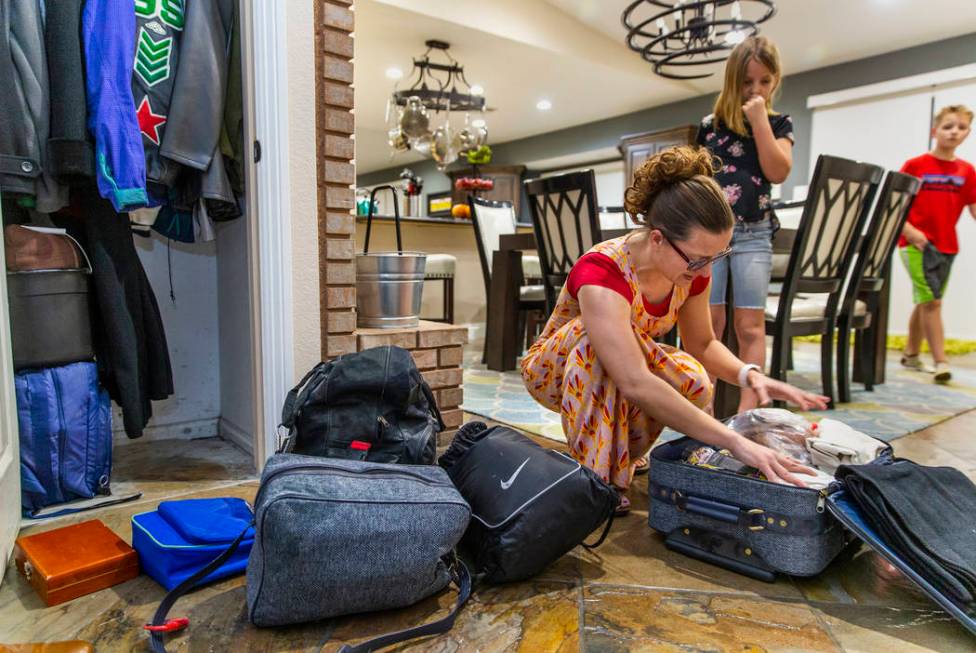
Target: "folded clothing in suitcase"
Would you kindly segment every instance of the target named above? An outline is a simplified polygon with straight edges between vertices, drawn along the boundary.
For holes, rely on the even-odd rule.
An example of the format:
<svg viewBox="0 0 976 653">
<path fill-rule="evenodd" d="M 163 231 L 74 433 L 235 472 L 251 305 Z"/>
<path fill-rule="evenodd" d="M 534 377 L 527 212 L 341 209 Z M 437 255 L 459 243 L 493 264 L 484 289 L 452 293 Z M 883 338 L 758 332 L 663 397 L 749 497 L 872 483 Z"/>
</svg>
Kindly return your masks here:
<svg viewBox="0 0 976 653">
<path fill-rule="evenodd" d="M 863 510 L 846 489 L 833 489 L 827 499 L 827 508 L 847 529 L 901 572 L 931 598 L 972 633 L 976 636 L 976 605 L 962 601 L 944 590 L 939 583 L 932 583 L 929 578 L 918 570 L 916 563 L 888 544 L 885 537 L 873 526 Z M 959 529 L 960 533 L 965 533 L 967 529 Z M 970 516 L 968 524 L 972 521 Z"/>
<path fill-rule="evenodd" d="M 541 447 L 520 433 L 503 426 L 488 428 L 484 423 L 470 422 L 459 429 L 451 445 L 439 461 L 471 507 L 473 518 L 464 536 L 463 545 L 474 558 L 475 572 L 488 582 L 508 582 L 531 577 L 579 544 L 605 521 L 609 530 L 619 498 L 615 490 L 589 469 L 562 453 Z"/>
<path fill-rule="evenodd" d="M 99 387 L 96 363 L 80 362 L 60 367 L 21 371 L 14 376 L 19 429 L 22 506 L 27 516 L 35 516 L 42 507 L 79 499 L 89 499 L 98 494 L 109 494 L 112 453 L 112 441 L 110 403 L 107 392 Z"/>
<path fill-rule="evenodd" d="M 777 572 L 800 576 L 812 576 L 821 572 L 853 537 L 826 509 L 826 491 L 779 484 L 722 470 L 705 468 L 686 463 L 685 459 L 690 452 L 705 445 L 687 437 L 654 447 L 650 456 L 649 489 L 649 525 L 666 536 L 665 545 L 674 550 L 767 581 L 773 581 Z"/>
<path fill-rule="evenodd" d="M 253 512 L 245 500 L 237 498 L 209 498 L 160 502 L 157 510 L 134 515 L 132 519 L 132 544 L 138 554 L 143 571 L 167 589 L 171 590 L 215 559 L 253 522 Z M 254 528 L 250 529 L 230 558 L 198 583 L 204 584 L 244 572 L 254 540 Z"/>
</svg>

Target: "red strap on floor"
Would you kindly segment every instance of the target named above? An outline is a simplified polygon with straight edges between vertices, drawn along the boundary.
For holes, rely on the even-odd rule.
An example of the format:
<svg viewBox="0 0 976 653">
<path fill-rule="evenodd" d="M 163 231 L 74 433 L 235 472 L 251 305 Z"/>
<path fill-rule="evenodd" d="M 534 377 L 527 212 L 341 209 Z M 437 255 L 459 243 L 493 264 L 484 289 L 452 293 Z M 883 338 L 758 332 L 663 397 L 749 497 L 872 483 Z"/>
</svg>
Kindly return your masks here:
<svg viewBox="0 0 976 653">
<path fill-rule="evenodd" d="M 181 630 L 185 628 L 189 625 L 189 619 L 186 617 L 168 619 L 164 624 L 158 625 L 147 624 L 143 626 L 145 630 L 153 632 L 163 632 L 167 633 Z"/>
<path fill-rule="evenodd" d="M 354 450 L 361 451 L 368 451 L 371 447 L 371 443 L 363 441 L 355 440 L 350 443 L 350 448 Z"/>
</svg>

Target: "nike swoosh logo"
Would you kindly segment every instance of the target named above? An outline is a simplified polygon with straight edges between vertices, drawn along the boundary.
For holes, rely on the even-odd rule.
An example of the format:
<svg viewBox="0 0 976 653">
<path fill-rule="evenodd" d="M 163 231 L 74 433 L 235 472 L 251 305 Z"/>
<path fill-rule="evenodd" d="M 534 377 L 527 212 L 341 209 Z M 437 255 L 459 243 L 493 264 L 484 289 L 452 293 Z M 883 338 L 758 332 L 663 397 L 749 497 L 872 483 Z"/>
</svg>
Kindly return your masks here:
<svg viewBox="0 0 976 653">
<path fill-rule="evenodd" d="M 507 481 L 500 481 L 501 488 L 505 490 L 509 489 L 516 479 L 519 474 L 528 462 L 529 462 L 530 458 L 527 458 L 516 470 L 512 475 Z"/>
</svg>

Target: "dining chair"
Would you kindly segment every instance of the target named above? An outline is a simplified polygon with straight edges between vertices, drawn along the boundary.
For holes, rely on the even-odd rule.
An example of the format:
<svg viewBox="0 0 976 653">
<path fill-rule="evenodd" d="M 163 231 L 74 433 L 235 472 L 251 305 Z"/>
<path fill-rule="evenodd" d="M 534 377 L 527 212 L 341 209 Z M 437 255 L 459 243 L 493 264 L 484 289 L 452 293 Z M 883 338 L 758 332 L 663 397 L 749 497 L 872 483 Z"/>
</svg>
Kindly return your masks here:
<svg viewBox="0 0 976 653">
<path fill-rule="evenodd" d="M 553 310 L 559 293 L 576 261 L 591 248 L 602 240 L 594 174 L 592 170 L 584 170 L 560 175 L 526 180 L 524 184 L 528 199 L 538 249 L 548 313 Z"/>
<path fill-rule="evenodd" d="M 854 328 L 862 339 L 859 359 L 856 363 L 866 390 L 872 390 L 875 380 L 876 359 L 880 350 L 873 343 L 886 341 L 887 325 L 880 323 L 882 291 L 889 278 L 889 264 L 912 204 L 921 186 L 921 181 L 916 177 L 891 170 L 886 176 L 865 231 L 840 309 L 837 324 L 837 356 L 838 400 L 849 403 L 851 395 L 849 360 L 850 356 L 850 330 Z M 863 310 L 857 310 L 858 302 L 864 305 Z"/>
<path fill-rule="evenodd" d="M 516 233 L 517 223 L 515 212 L 511 202 L 490 200 L 478 197 L 470 196 L 469 203 L 488 305 L 487 310 L 508 310 L 509 307 L 494 307 L 490 306 L 492 255 L 499 247 L 500 235 Z M 527 348 L 540 322 L 544 321 L 544 315 L 539 315 L 546 309 L 546 303 L 544 287 L 541 283 L 527 283 L 519 288 L 518 306 L 514 310 L 521 326 L 519 333 L 525 333 Z M 522 254 L 522 269 L 523 279 L 532 282 L 541 281 L 542 274 L 538 255 Z"/>
<path fill-rule="evenodd" d="M 884 170 L 878 166 L 821 154 L 817 161 L 788 265 L 779 294 L 767 296 L 765 316 L 766 332 L 774 337 L 769 376 L 786 381 L 792 336 L 819 335 L 821 339 L 821 377 L 823 394 L 834 400 L 833 381 L 833 339 L 843 287 L 858 246 L 858 241 Z M 854 306 L 854 312 L 864 312 L 865 307 L 863 302 Z"/>
</svg>

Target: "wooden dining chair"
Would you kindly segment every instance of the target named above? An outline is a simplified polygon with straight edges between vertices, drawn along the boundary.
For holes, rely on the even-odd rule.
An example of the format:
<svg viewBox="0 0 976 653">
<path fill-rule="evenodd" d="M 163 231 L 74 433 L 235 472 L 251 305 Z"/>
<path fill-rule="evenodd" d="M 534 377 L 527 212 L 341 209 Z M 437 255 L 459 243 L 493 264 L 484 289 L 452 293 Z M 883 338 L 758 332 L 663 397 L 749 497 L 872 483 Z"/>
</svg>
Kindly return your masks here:
<svg viewBox="0 0 976 653">
<path fill-rule="evenodd" d="M 822 392 L 833 401 L 833 339 L 843 286 L 851 267 L 861 233 L 883 173 L 882 167 L 821 154 L 817 161 L 780 294 L 767 297 L 765 321 L 767 334 L 774 335 L 770 371 L 771 378 L 786 380 L 792 337 L 819 334 L 821 338 L 821 362 Z"/>
<path fill-rule="evenodd" d="M 849 361 L 850 355 L 850 329 L 864 332 L 860 358 L 856 363 L 866 390 L 872 390 L 875 380 L 876 358 L 879 354 L 879 348 L 872 345 L 879 339 L 886 340 L 886 333 L 877 333 L 879 329 L 887 330 L 885 325 L 880 324 L 882 291 L 887 280 L 890 261 L 912 204 L 921 186 L 919 178 L 891 170 L 886 176 L 860 246 L 840 309 L 837 324 L 837 356 L 838 398 L 840 402 L 850 402 L 851 393 Z"/>
<path fill-rule="evenodd" d="M 594 174 L 591 169 L 554 176 L 527 180 L 523 183 L 527 194 L 538 248 L 548 312 L 553 311 L 559 293 L 576 261 L 591 248 L 602 240 Z"/>
<path fill-rule="evenodd" d="M 469 202 L 477 247 L 483 275 L 488 311 L 497 310 L 512 310 L 517 313 L 517 318 L 521 326 L 519 333 L 525 332 L 526 347 L 528 347 L 539 325 L 545 318 L 546 300 L 544 286 L 540 283 L 542 275 L 538 255 L 522 254 L 522 278 L 531 282 L 519 287 L 518 307 L 494 307 L 490 305 L 492 256 L 499 247 L 500 235 L 516 233 L 517 223 L 515 212 L 511 202 L 490 200 L 470 195 Z"/>
</svg>

